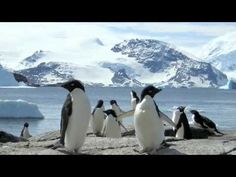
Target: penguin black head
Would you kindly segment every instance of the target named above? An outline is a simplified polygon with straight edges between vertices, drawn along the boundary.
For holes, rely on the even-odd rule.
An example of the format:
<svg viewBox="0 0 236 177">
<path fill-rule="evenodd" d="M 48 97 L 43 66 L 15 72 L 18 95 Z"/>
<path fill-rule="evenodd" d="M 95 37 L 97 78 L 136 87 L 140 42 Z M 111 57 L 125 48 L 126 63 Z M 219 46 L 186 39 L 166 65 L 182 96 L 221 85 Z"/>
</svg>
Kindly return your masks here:
<svg viewBox="0 0 236 177">
<path fill-rule="evenodd" d="M 81 81 L 77 80 L 71 80 L 67 82 L 66 82 L 60 86 L 66 89 L 70 92 L 71 92 L 76 88 L 78 88 L 84 91 L 85 93 L 85 89 Z"/>
<path fill-rule="evenodd" d="M 116 104 L 117 105 L 118 105 L 116 101 L 117 100 L 110 100 L 110 105 Z"/>
<path fill-rule="evenodd" d="M 184 111 L 186 107 L 182 106 L 181 106 L 177 108 L 180 112 L 184 112 Z"/>
<path fill-rule="evenodd" d="M 24 127 L 29 127 L 29 125 L 26 121 L 26 123 L 24 123 Z"/>
<path fill-rule="evenodd" d="M 195 115 L 199 115 L 199 112 L 195 110 L 190 110 L 191 113 Z"/>
<path fill-rule="evenodd" d="M 162 89 L 157 88 L 151 85 L 150 85 L 146 87 L 145 87 L 142 92 L 141 95 L 141 100 L 143 100 L 143 98 L 147 95 L 151 96 L 152 98 L 156 95 L 155 94 L 159 93 Z"/>
<path fill-rule="evenodd" d="M 102 101 L 104 100 L 98 100 L 98 102 L 96 108 L 101 108 L 102 107 L 104 102 Z"/>
<path fill-rule="evenodd" d="M 107 116 L 111 114 L 113 117 L 117 118 L 117 116 L 114 110 L 110 109 L 109 109 L 105 111 L 103 111 Z"/>
</svg>

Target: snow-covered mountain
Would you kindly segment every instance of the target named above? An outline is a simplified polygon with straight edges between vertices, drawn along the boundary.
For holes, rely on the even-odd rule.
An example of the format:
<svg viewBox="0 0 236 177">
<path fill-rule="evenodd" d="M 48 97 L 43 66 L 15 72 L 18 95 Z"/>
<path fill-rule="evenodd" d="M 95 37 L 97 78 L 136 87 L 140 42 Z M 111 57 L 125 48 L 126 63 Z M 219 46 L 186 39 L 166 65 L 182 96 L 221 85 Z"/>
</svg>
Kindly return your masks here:
<svg viewBox="0 0 236 177">
<path fill-rule="evenodd" d="M 0 86 L 17 86 L 19 85 L 14 76 L 13 73 L 12 73 L 6 69 L 0 64 Z"/>
<path fill-rule="evenodd" d="M 216 87 L 224 85 L 227 83 L 227 77 L 221 72 L 207 63 L 194 60 L 188 57 L 187 56 L 171 47 L 169 44 L 156 40 L 145 40 L 134 39 L 126 41 L 116 45 L 111 49 L 115 52 L 120 53 L 134 59 L 146 69 L 153 74 L 152 79 L 153 80 L 149 80 L 149 83 L 155 83 L 155 85 L 177 87 Z M 138 76 L 135 78 L 141 82 L 146 79 L 145 74 L 139 73 L 140 76 Z"/>
<path fill-rule="evenodd" d="M 101 40 L 95 38 L 92 42 L 92 49 L 88 49 L 86 54 L 86 48 L 90 48 L 91 40 L 84 43 L 87 47 L 83 47 L 83 55 L 74 55 L 76 59 L 69 63 L 64 61 L 70 61 L 70 54 L 62 56 L 57 53 L 46 51 L 37 51 L 31 56 L 24 59 L 20 64 L 24 69 L 19 70 L 18 72 L 27 77 L 30 82 L 37 84 L 54 84 L 59 82 L 63 82 L 69 79 L 74 78 L 82 80 L 84 83 L 92 85 L 97 84 L 105 86 L 142 86 L 146 84 L 153 84 L 157 86 L 174 87 L 218 87 L 227 84 L 227 77 L 221 72 L 207 63 L 194 60 L 190 58 L 169 44 L 156 40 L 145 40 L 133 39 L 122 42 L 110 48 L 104 45 Z M 87 59 L 91 55 L 93 61 L 88 64 L 82 64 L 80 59 Z M 95 62 L 95 58 L 99 58 L 97 62 Z M 95 51 L 97 47 L 98 52 Z"/>
<path fill-rule="evenodd" d="M 225 73 L 226 73 L 229 78 L 231 77 L 236 78 L 236 32 L 232 32 L 214 39 L 207 44 L 203 47 L 202 52 L 201 58 L 205 61 L 210 63 L 218 69 Z"/>
<path fill-rule="evenodd" d="M 70 79 L 74 78 L 79 79 L 85 83 L 89 85 L 99 84 L 101 85 L 105 84 L 107 85 L 112 84 L 111 80 L 110 80 L 103 77 L 110 77 L 111 78 L 113 74 L 109 69 L 102 68 L 95 66 L 91 66 L 81 67 L 76 64 L 72 63 L 60 62 L 45 62 L 41 63 L 35 67 L 21 70 L 18 70 L 19 73 L 27 77 L 30 83 L 32 83 L 40 85 L 49 85 L 64 82 Z M 103 82 L 105 81 L 105 78 L 107 82 Z"/>
</svg>

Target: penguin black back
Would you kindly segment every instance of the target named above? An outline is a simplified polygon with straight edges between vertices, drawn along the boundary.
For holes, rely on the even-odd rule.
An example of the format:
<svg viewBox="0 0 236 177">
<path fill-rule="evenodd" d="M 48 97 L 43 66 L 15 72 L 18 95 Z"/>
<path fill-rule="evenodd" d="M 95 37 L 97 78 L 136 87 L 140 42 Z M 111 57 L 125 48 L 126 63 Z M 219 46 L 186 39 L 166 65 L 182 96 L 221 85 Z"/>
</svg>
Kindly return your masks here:
<svg viewBox="0 0 236 177">
<path fill-rule="evenodd" d="M 115 118 L 117 118 L 117 116 L 114 110 L 110 109 L 109 109 L 105 111 L 103 111 L 108 117 L 110 114 Z"/>
<path fill-rule="evenodd" d="M 202 115 L 198 112 L 199 111 L 194 110 L 189 111 L 193 114 L 194 114 L 194 118 L 195 122 L 196 122 L 201 125 L 202 128 L 209 128 L 214 129 L 214 131 L 222 135 L 224 135 L 223 133 L 217 130 L 216 125 L 213 121 L 206 117 Z"/>
<path fill-rule="evenodd" d="M 93 116 L 96 110 L 96 108 L 101 108 L 102 107 L 104 102 L 102 101 L 104 100 L 98 100 L 98 102 L 94 109 L 92 113 Z"/>
</svg>

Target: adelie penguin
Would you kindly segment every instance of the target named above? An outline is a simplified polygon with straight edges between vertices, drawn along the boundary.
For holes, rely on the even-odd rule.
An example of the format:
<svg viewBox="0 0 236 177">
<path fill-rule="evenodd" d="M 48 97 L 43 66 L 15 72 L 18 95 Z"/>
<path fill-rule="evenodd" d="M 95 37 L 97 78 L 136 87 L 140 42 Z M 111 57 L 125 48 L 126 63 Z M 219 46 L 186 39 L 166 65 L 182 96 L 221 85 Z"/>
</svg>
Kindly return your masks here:
<svg viewBox="0 0 236 177">
<path fill-rule="evenodd" d="M 138 97 L 136 92 L 132 90 L 130 93 L 131 97 L 131 107 L 134 111 L 136 107 L 136 106 L 139 102 L 140 101 L 139 97 Z"/>
<path fill-rule="evenodd" d="M 202 115 L 198 112 L 199 111 L 194 110 L 189 111 L 193 114 L 192 117 L 194 125 L 208 130 L 210 132 L 215 134 L 215 132 L 219 134 L 224 135 L 224 134 L 218 131 L 216 127 L 216 125 L 213 121 L 206 117 Z"/>
<path fill-rule="evenodd" d="M 190 139 L 192 138 L 192 134 L 190 128 L 187 117 L 184 111 L 185 109 L 185 107 L 181 106 L 177 108 L 178 109 L 173 112 L 172 122 L 173 121 L 176 125 L 175 129 L 174 127 L 175 135 L 176 137 L 182 139 Z"/>
<path fill-rule="evenodd" d="M 89 122 L 91 115 L 91 109 L 89 100 L 85 93 L 85 89 L 83 85 L 80 81 L 76 80 L 71 80 L 61 85 L 61 88 L 62 87 L 68 90 L 69 92 L 62 108 L 61 117 L 61 127 L 60 131 L 61 135 L 60 142 L 63 145 L 71 151 L 76 152 L 78 153 L 83 144 L 85 140 L 86 134 L 88 128 Z"/>
<path fill-rule="evenodd" d="M 147 152 L 151 154 L 156 152 L 159 149 L 165 147 L 164 144 L 165 146 L 164 126 L 161 119 L 161 114 L 159 109 L 153 98 L 155 95 L 161 91 L 162 90 L 151 85 L 146 87 L 142 90 L 140 102 L 137 105 L 134 114 L 134 124 L 136 137 L 140 146 L 143 148 L 141 152 Z"/>
<path fill-rule="evenodd" d="M 102 132 L 103 136 L 111 138 L 120 138 L 121 136 L 121 129 L 119 123 L 118 119 L 117 121 L 117 116 L 114 110 L 110 109 L 105 111 L 104 112 L 107 116 L 104 122 L 104 126 Z"/>
<path fill-rule="evenodd" d="M 105 112 L 104 104 L 103 100 L 99 100 L 97 104 L 92 113 L 91 122 L 93 130 L 93 133 L 97 136 L 101 136 L 101 132 L 102 130 L 105 117 L 105 115 L 104 110 Z"/>
<path fill-rule="evenodd" d="M 128 131 L 122 123 L 122 118 L 119 116 L 125 113 L 126 112 L 122 110 L 119 105 L 118 105 L 116 100 L 110 100 L 111 109 L 116 113 L 117 119 L 120 125 L 121 126 L 127 131 Z"/>
<path fill-rule="evenodd" d="M 31 137 L 33 136 L 31 135 L 30 134 L 28 129 L 29 125 L 26 121 L 26 123 L 24 123 L 24 126 L 21 132 L 20 137 L 22 137 L 26 139 L 30 138 Z"/>
</svg>

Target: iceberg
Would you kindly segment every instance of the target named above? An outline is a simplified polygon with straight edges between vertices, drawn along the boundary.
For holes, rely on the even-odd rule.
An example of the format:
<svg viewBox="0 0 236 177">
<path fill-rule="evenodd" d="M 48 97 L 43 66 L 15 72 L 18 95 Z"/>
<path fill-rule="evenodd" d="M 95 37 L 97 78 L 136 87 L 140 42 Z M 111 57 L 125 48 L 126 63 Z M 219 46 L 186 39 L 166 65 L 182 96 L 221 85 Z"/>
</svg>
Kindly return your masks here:
<svg viewBox="0 0 236 177">
<path fill-rule="evenodd" d="M 44 117 L 42 113 L 40 111 L 37 105 L 33 103 L 18 99 L 19 100 L 0 100 L 0 118 L 30 118 L 43 119 Z"/>
<path fill-rule="evenodd" d="M 232 79 L 229 79 L 226 85 L 219 88 L 222 89 L 236 89 L 236 80 Z"/>
<path fill-rule="evenodd" d="M 18 83 L 15 79 L 13 74 L 9 72 L 5 69 L 3 68 L 1 64 L 0 65 L 0 86 L 18 86 Z"/>
</svg>

